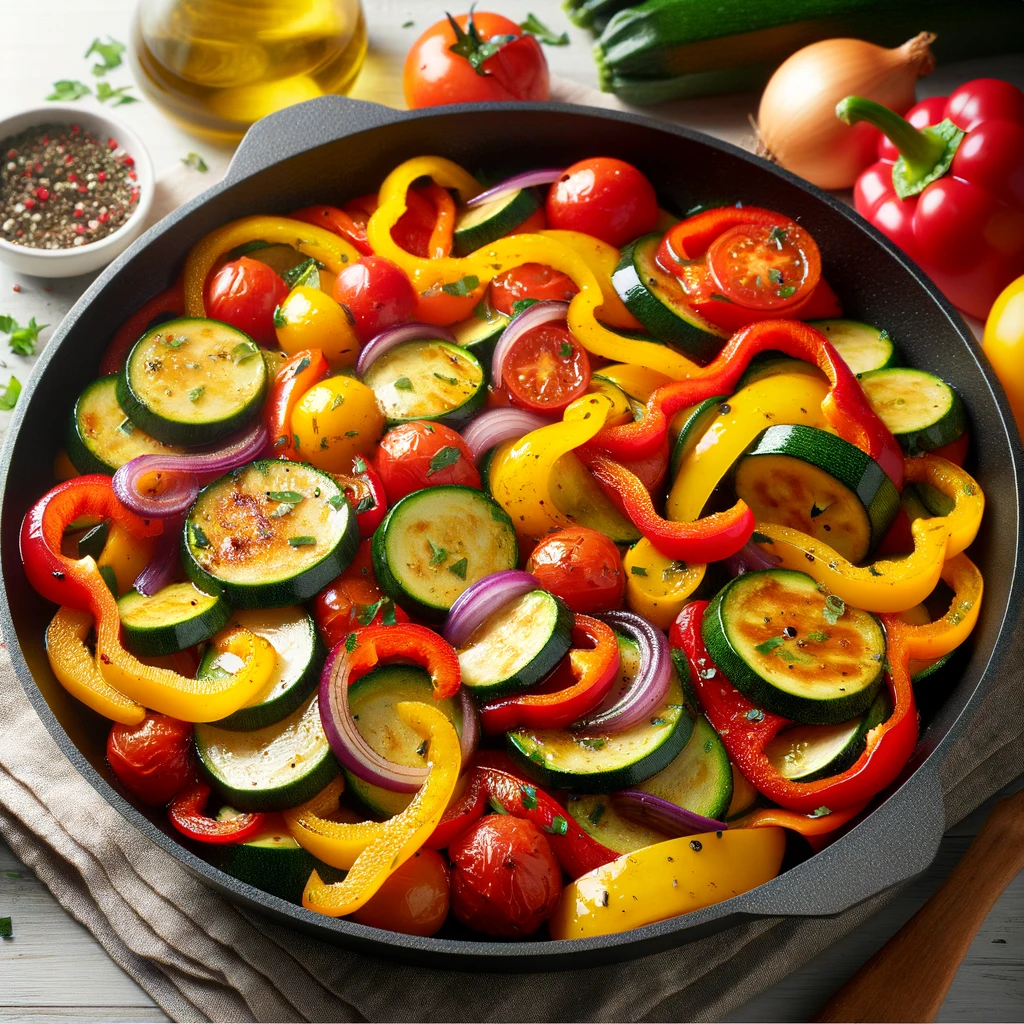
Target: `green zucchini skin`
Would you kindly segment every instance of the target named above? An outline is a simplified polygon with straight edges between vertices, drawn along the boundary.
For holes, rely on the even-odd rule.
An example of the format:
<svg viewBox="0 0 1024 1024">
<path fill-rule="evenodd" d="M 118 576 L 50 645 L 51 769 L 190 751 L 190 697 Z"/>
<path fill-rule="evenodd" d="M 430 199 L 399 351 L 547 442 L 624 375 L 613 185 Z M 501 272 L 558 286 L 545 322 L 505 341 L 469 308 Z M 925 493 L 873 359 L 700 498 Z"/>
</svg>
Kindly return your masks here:
<svg viewBox="0 0 1024 1024">
<path fill-rule="evenodd" d="M 470 208 L 462 211 L 457 215 L 453 238 L 453 256 L 465 256 L 513 231 L 541 207 L 536 189 L 526 188 L 476 208 Z"/>
<path fill-rule="evenodd" d="M 612 276 L 613 287 L 628 309 L 656 339 L 667 342 L 698 362 L 708 362 L 722 349 L 726 335 L 696 314 L 688 305 L 681 287 L 675 279 L 659 267 L 654 258 L 662 237 L 656 233 L 643 236 L 622 249 L 620 261 Z"/>
<path fill-rule="evenodd" d="M 704 435 L 710 426 L 721 412 L 722 405 L 729 400 L 724 396 L 714 396 L 703 401 L 686 413 L 679 414 L 683 417 L 679 432 L 674 441 L 670 461 L 670 478 L 674 479 L 683 461 Z"/>
<path fill-rule="evenodd" d="M 809 325 L 820 331 L 831 342 L 853 373 L 858 374 L 899 365 L 899 352 L 887 331 L 862 322 L 845 319 L 827 319 L 808 322 Z"/>
<path fill-rule="evenodd" d="M 117 600 L 125 646 L 139 657 L 156 657 L 172 654 L 211 638 L 227 623 L 231 615 L 231 607 L 216 590 L 211 593 L 200 592 L 192 583 L 171 583 L 149 598 L 139 593 L 133 588 Z"/>
<path fill-rule="evenodd" d="M 831 725 L 846 722 L 869 709 L 881 685 L 886 646 L 883 628 L 874 614 L 834 604 L 831 608 L 818 584 L 808 575 L 785 568 L 747 572 L 724 586 L 705 609 L 701 632 L 710 657 L 731 683 L 754 703 L 781 716 L 809 725 Z"/>
<path fill-rule="evenodd" d="M 490 380 L 490 367 L 494 351 L 498 341 L 510 321 L 509 317 L 499 311 L 487 308 L 488 319 L 479 318 L 475 315 L 455 325 L 451 329 L 458 345 L 464 348 L 478 360 L 484 370 L 486 380 Z"/>
<path fill-rule="evenodd" d="M 861 386 L 870 404 L 908 455 L 913 456 L 939 448 L 958 440 L 967 430 L 967 415 L 963 402 L 954 388 L 933 374 L 918 369 L 893 367 L 870 371 L 859 375 Z"/>
</svg>

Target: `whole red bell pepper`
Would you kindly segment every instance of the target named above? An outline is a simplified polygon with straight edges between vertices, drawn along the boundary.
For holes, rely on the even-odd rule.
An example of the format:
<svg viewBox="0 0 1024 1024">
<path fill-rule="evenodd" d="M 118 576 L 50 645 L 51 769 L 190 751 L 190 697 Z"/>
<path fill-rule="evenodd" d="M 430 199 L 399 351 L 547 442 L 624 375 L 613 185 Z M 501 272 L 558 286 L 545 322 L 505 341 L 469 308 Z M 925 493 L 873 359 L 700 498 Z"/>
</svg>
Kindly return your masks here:
<svg viewBox="0 0 1024 1024">
<path fill-rule="evenodd" d="M 862 805 L 895 780 L 911 756 L 918 737 L 917 711 L 908 669 L 909 655 L 902 641 L 900 630 L 888 628 L 895 616 L 883 616 L 883 624 L 887 626 L 887 653 L 890 669 L 886 676 L 894 709 L 889 719 L 868 733 L 866 747 L 855 763 L 844 773 L 812 782 L 796 782 L 783 777 L 765 755 L 765 747 L 790 721 L 756 706 L 735 688 L 709 656 L 702 637 L 702 620 L 708 601 L 697 601 L 685 606 L 670 630 L 670 644 L 682 651 L 689 665 L 691 680 L 705 715 L 722 739 L 730 758 L 756 789 L 785 808 L 803 813 L 824 815 L 858 805 Z"/>
<path fill-rule="evenodd" d="M 1024 271 L 1024 93 L 1011 83 L 993 79 L 976 79 L 961 86 L 946 98 L 933 98 L 911 109 L 905 119 L 871 100 L 849 96 L 837 106 L 837 114 L 847 125 L 865 121 L 885 133 L 879 151 L 880 159 L 860 175 L 853 194 L 857 210 L 919 264 L 959 309 L 984 320 L 1000 291 Z"/>
<path fill-rule="evenodd" d="M 210 844 L 226 844 L 243 842 L 260 832 L 264 826 L 266 815 L 260 812 L 243 814 L 231 819 L 219 820 L 206 815 L 205 811 L 211 790 L 207 784 L 200 782 L 182 791 L 174 797 L 168 807 L 168 815 L 172 825 L 189 839 Z"/>
<path fill-rule="evenodd" d="M 263 411 L 263 419 L 267 430 L 269 455 L 295 460 L 299 458 L 291 423 L 292 413 L 301 396 L 323 378 L 329 371 L 328 363 L 321 349 L 308 349 L 297 353 L 281 365 L 276 375 Z"/>
<path fill-rule="evenodd" d="M 545 692 L 513 695 L 481 706 L 480 717 L 483 730 L 489 734 L 498 734 L 522 725 L 539 728 L 564 728 L 594 709 L 605 697 L 613 684 L 620 663 L 619 650 L 614 631 L 605 623 L 586 615 L 576 613 L 572 637 L 573 648 L 545 684 Z M 567 676 L 571 677 L 567 686 L 560 686 Z"/>
</svg>

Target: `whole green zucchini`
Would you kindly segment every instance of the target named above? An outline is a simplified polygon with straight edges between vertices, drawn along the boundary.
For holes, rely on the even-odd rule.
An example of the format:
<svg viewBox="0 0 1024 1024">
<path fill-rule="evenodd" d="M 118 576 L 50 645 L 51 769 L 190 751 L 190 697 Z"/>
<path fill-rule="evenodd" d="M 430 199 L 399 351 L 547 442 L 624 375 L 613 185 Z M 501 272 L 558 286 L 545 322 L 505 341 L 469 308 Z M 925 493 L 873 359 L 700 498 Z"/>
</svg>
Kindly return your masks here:
<svg viewBox="0 0 1024 1024">
<path fill-rule="evenodd" d="M 1024 4 L 1017 0 L 789 0 L 784 4 L 753 0 L 710 3 L 706 0 L 649 0 L 613 15 L 594 47 L 601 87 L 628 102 L 643 105 L 683 97 L 755 89 L 767 81 L 775 67 L 795 51 L 821 38 L 853 37 L 895 47 L 923 30 L 939 35 L 932 48 L 940 62 L 1024 49 Z"/>
<path fill-rule="evenodd" d="M 635 7 L 639 5 L 640 0 L 564 0 L 563 7 L 571 21 L 579 27 L 589 29 L 596 34 L 601 32 L 613 15 L 629 7 Z"/>
</svg>

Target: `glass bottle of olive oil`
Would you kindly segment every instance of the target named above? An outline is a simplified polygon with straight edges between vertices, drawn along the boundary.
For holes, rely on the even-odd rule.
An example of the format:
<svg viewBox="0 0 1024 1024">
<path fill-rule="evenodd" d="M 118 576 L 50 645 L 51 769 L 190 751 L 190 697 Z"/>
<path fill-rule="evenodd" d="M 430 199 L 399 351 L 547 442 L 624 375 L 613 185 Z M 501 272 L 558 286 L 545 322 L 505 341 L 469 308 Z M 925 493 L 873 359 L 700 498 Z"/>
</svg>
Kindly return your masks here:
<svg viewBox="0 0 1024 1024">
<path fill-rule="evenodd" d="M 255 120 L 287 106 L 328 93 L 346 93 L 352 87 L 364 60 L 367 40 L 360 0 L 138 0 L 133 29 L 133 56 L 137 81 L 147 96 L 187 129 L 227 139 L 239 138 Z"/>
</svg>

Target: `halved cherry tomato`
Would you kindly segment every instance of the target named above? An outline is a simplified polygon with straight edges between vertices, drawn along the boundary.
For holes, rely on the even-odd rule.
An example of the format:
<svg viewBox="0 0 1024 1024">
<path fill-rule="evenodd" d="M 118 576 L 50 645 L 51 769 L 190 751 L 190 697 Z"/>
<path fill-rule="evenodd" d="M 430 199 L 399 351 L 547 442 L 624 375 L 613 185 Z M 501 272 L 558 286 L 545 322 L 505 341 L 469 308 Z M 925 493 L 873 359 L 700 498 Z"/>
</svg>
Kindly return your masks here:
<svg viewBox="0 0 1024 1024">
<path fill-rule="evenodd" d="M 633 165 L 614 158 L 598 157 L 584 160 L 570 166 L 549 189 L 546 204 L 547 223 L 552 229 L 577 231 L 591 235 L 615 247 L 620 247 L 640 236 L 654 231 L 659 217 L 656 193 L 648 179 Z"/>
<path fill-rule="evenodd" d="M 553 323 L 539 325 L 528 331 L 513 343 L 505 358 L 502 375 L 502 381 L 513 403 L 525 409 L 547 412 L 558 412 L 585 393 L 590 381 L 591 368 L 587 353 L 566 327 Z"/>
<path fill-rule="evenodd" d="M 405 934 L 427 936 L 435 934 L 443 924 L 448 914 L 451 890 L 449 869 L 446 861 L 437 851 L 428 847 L 423 847 L 390 875 L 373 897 L 349 918 L 365 925 Z"/>
<path fill-rule="evenodd" d="M 114 723 L 108 736 L 106 751 L 108 763 L 121 784 L 136 798 L 149 806 L 163 806 L 196 778 L 196 769 L 193 756 L 193 728 L 191 724 L 154 712 L 148 712 L 142 722 L 133 726 Z"/>
<path fill-rule="evenodd" d="M 512 315 L 514 303 L 523 299 L 550 300 L 570 300 L 579 290 L 568 276 L 549 267 L 533 263 L 526 263 L 494 278 L 491 284 L 491 304 L 499 311 L 507 315 Z"/>
<path fill-rule="evenodd" d="M 748 309 L 773 310 L 794 306 L 811 293 L 820 280 L 821 262 L 819 249 L 810 234 L 798 225 L 775 226 L 742 224 L 725 231 L 712 242 L 707 251 L 707 265 L 718 291 L 730 301 Z"/>
<path fill-rule="evenodd" d="M 408 320 L 417 302 L 416 292 L 405 273 L 391 261 L 379 256 L 367 256 L 347 266 L 337 275 L 332 295 L 349 316 L 359 338 L 364 343 L 387 327 Z"/>
<path fill-rule="evenodd" d="M 610 538 L 595 530 L 576 526 L 557 530 L 539 542 L 532 552 L 525 569 L 536 576 L 543 588 L 561 598 L 573 611 L 585 614 L 608 611 L 621 607 L 625 592 L 626 580 L 619 551 Z"/>
<path fill-rule="evenodd" d="M 338 483 L 342 485 L 345 494 L 356 515 L 360 537 L 365 540 L 371 536 L 385 516 L 388 505 L 385 491 L 380 476 L 374 467 L 362 456 L 356 456 L 353 460 L 350 472 L 342 474 L 332 474 Z"/>
<path fill-rule="evenodd" d="M 393 505 L 407 495 L 427 487 L 445 484 L 455 484 L 476 488 L 481 487 L 481 480 L 468 447 L 462 437 L 454 430 L 442 424 L 423 421 L 412 421 L 392 428 L 380 439 L 376 457 L 377 469 L 389 502 Z"/>
<path fill-rule="evenodd" d="M 205 293 L 205 306 L 209 317 L 229 324 L 246 333 L 259 344 L 270 347 L 276 346 L 276 336 L 273 319 L 274 311 L 288 294 L 289 288 L 280 276 L 267 265 L 244 256 L 221 266 L 207 283 Z"/>
</svg>

